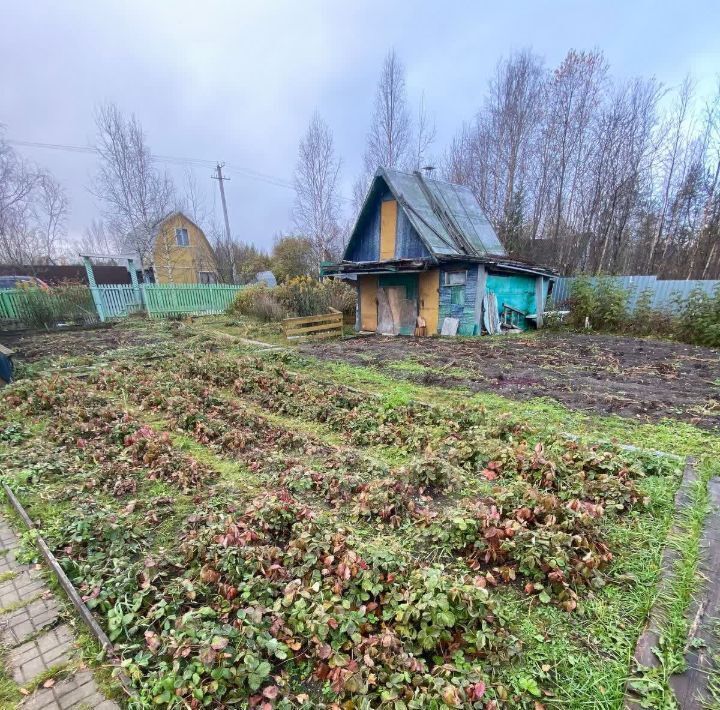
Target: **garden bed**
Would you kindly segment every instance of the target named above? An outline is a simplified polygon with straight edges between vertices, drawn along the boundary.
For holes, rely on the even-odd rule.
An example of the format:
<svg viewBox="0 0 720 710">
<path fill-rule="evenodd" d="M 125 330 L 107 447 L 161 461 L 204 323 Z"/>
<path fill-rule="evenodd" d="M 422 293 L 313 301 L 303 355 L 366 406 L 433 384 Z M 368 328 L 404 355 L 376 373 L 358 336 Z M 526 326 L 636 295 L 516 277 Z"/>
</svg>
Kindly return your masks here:
<svg viewBox="0 0 720 710">
<path fill-rule="evenodd" d="M 102 368 L 85 368 L 80 379 L 60 370 L 22 381 L 5 391 L 1 457 L 9 484 L 43 530 L 52 550 L 116 646 L 142 698 L 162 706 L 330 707 L 393 704 L 397 707 L 620 707 L 634 645 L 652 600 L 681 460 L 629 452 L 612 445 L 584 444 L 530 423 L 509 406 L 502 413 L 473 402 L 422 403 L 397 392 L 363 390 L 318 375 L 314 362 L 283 353 L 252 354 L 206 339 L 166 348 L 162 359 L 144 349 L 104 355 Z"/>
<path fill-rule="evenodd" d="M 557 334 L 548 332 L 523 336 L 464 339 L 364 337 L 335 343 L 304 346 L 303 351 L 319 358 L 379 368 L 389 375 L 406 378 L 427 385 L 468 388 L 473 391 L 495 392 L 504 396 L 521 399 L 549 397 L 573 409 L 657 421 L 664 418 L 674 418 L 716 430 L 720 424 L 720 353 L 716 350 L 661 340 L 579 334 Z"/>
</svg>

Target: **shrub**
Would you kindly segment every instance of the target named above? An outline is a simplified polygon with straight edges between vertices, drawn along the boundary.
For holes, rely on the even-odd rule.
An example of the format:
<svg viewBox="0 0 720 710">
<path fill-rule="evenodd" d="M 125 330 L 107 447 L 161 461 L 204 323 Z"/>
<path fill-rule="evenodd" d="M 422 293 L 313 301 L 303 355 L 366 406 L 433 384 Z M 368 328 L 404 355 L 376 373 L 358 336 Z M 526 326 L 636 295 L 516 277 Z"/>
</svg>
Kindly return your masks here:
<svg viewBox="0 0 720 710">
<path fill-rule="evenodd" d="M 676 326 L 676 318 L 671 311 L 652 307 L 653 292 L 647 288 L 639 294 L 635 307 L 627 319 L 625 330 L 633 335 L 646 336 L 653 335 L 671 337 L 674 333 Z"/>
<path fill-rule="evenodd" d="M 228 309 L 228 314 L 237 314 L 249 316 L 256 318 L 263 322 L 280 321 L 287 315 L 285 309 L 274 297 L 274 289 L 270 289 L 266 284 L 261 283 L 248 286 L 239 291 L 234 300 Z"/>
<path fill-rule="evenodd" d="M 712 295 L 708 294 L 700 289 L 693 290 L 681 306 L 677 324 L 677 337 L 685 342 L 712 347 L 720 347 L 720 287 L 717 287 Z"/>
<path fill-rule="evenodd" d="M 87 324 L 96 322 L 98 318 L 91 292 L 86 286 L 62 286 L 47 290 L 32 288 L 18 290 L 15 302 L 19 318 L 27 326 L 37 328 L 52 328 L 62 323 Z"/>
<path fill-rule="evenodd" d="M 617 329 L 624 324 L 627 318 L 629 292 L 620 286 L 611 277 L 600 277 L 591 280 L 587 277 L 583 276 L 576 279 L 571 288 L 569 303 L 570 309 L 570 324 L 577 328 L 583 328 L 587 317 L 594 330 L 612 330 Z"/>
<path fill-rule="evenodd" d="M 329 280 L 319 281 L 308 276 L 301 276 L 292 279 L 274 289 L 274 294 L 278 301 L 288 310 L 299 316 L 315 315 L 327 312 L 331 308 L 335 308 L 348 315 L 354 313 L 355 303 L 355 292 L 353 288 L 342 282 Z"/>
<path fill-rule="evenodd" d="M 228 310 L 228 314 L 240 314 L 254 317 L 265 322 L 276 321 L 288 316 L 307 316 L 327 313 L 332 307 L 348 315 L 354 315 L 355 305 L 355 290 L 343 282 L 327 280 L 319 281 L 307 276 L 300 276 L 271 289 L 264 284 L 255 284 L 246 287 L 239 292 Z"/>
<path fill-rule="evenodd" d="M 356 293 L 354 288 L 342 281 L 338 280 L 327 279 L 321 282 L 323 288 L 326 294 L 328 306 L 342 312 L 346 315 L 354 315 L 356 306 Z"/>
</svg>

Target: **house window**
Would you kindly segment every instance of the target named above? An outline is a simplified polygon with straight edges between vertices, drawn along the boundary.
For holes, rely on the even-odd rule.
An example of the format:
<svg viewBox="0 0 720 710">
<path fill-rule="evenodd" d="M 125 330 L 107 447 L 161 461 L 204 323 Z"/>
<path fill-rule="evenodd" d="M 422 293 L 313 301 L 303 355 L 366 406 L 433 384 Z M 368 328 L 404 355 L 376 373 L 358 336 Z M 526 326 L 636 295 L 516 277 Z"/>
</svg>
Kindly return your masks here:
<svg viewBox="0 0 720 710">
<path fill-rule="evenodd" d="M 198 271 L 198 282 L 201 284 L 215 284 L 218 282 L 216 273 L 212 271 Z"/>
<path fill-rule="evenodd" d="M 188 232 L 186 228 L 176 228 L 175 232 L 176 242 L 177 246 L 185 247 L 189 246 L 189 239 Z"/>
<path fill-rule="evenodd" d="M 449 271 L 445 272 L 445 286 L 463 286 L 466 284 L 467 276 L 467 270 L 460 270 L 458 271 Z"/>
</svg>

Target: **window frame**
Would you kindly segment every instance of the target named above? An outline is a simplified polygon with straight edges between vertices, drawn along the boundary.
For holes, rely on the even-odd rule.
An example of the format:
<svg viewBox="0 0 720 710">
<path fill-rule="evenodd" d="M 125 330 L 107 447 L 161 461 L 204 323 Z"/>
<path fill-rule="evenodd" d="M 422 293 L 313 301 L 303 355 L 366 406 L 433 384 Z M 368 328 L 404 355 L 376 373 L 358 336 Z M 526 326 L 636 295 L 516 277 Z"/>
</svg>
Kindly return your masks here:
<svg viewBox="0 0 720 710">
<path fill-rule="evenodd" d="M 444 285 L 448 287 L 455 287 L 466 286 L 467 282 L 467 269 L 455 269 L 457 270 L 444 271 Z M 462 274 L 462 282 L 454 283 L 451 282 L 451 275 Z"/>
<path fill-rule="evenodd" d="M 175 241 L 177 247 L 186 248 L 190 246 L 189 233 L 187 229 L 188 228 L 180 227 L 175 229 Z M 182 233 L 184 233 L 186 243 L 180 243 L 179 238 Z"/>
</svg>

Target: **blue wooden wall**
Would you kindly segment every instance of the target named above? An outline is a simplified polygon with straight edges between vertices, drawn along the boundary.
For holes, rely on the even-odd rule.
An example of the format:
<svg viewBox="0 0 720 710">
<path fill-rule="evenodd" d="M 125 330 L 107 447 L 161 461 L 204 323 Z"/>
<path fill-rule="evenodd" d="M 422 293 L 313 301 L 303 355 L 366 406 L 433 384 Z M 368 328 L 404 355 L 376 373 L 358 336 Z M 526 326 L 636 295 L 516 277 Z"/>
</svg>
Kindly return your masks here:
<svg viewBox="0 0 720 710">
<path fill-rule="evenodd" d="M 440 270 L 439 329 L 441 329 L 445 317 L 459 318 L 458 335 L 472 335 L 477 334 L 475 309 L 478 275 L 478 269 L 477 265 L 459 263 L 451 268 Z M 445 272 L 450 271 L 455 271 L 464 267 L 467 271 L 466 285 L 462 286 L 446 286 L 445 281 Z M 453 303 L 453 299 L 462 301 L 462 303 Z"/>
<path fill-rule="evenodd" d="M 384 186 L 372 195 L 367 209 L 362 213 L 354 230 L 344 258 L 348 261 L 374 261 L 379 259 L 380 229 L 380 206 L 382 201 L 388 199 L 395 199 L 388 187 Z M 429 258 L 430 254 L 420 239 L 401 205 L 398 205 L 398 214 L 396 236 L 395 258 Z"/>
</svg>

